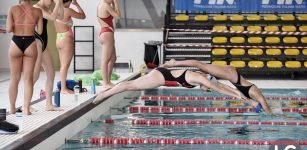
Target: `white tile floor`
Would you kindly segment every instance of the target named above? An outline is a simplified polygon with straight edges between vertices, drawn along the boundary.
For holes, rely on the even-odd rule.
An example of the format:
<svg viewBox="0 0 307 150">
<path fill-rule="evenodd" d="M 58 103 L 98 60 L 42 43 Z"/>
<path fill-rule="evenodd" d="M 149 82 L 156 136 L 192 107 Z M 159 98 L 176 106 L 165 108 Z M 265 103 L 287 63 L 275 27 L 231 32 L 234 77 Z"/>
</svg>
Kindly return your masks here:
<svg viewBox="0 0 307 150">
<path fill-rule="evenodd" d="M 0 149 L 7 146 L 15 141 L 20 139 L 29 133 L 33 132 L 35 130 L 51 121 L 56 118 L 62 115 L 66 112 L 78 107 L 81 103 L 85 102 L 94 96 L 93 94 L 84 93 L 79 95 L 77 102 L 75 99 L 75 95 L 71 94 L 67 94 L 61 95 L 61 107 L 64 111 L 55 112 L 45 111 L 45 101 L 38 102 L 32 106 L 39 111 L 33 113 L 33 115 L 27 116 L 23 116 L 22 129 L 17 132 L 19 133 L 10 135 L 0 134 Z M 1 83 L 0 87 L 2 90 L 0 94 L 2 101 L 0 101 L 0 108 L 7 108 L 7 110 L 9 106 L 8 89 L 9 80 L 1 80 L 0 78 Z M 36 85 L 35 84 L 35 89 L 33 99 L 37 99 L 39 96 L 40 90 L 44 85 L 46 78 L 45 73 L 42 73 Z M 20 82 L 19 91 L 17 102 L 17 106 L 21 106 L 23 97 L 23 91 L 24 86 L 22 82 Z M 120 79 L 112 82 L 117 83 L 127 78 L 133 74 L 131 73 L 120 73 Z M 7 121 L 19 125 L 18 121 L 14 115 L 7 115 Z M 59 74 L 57 71 L 55 81 L 59 81 Z M 72 79 L 74 73 L 69 73 L 68 79 Z M 101 86 L 97 86 L 96 90 L 99 91 L 101 90 Z M 7 73 L 1 73 L 1 77 L 5 77 Z"/>
</svg>

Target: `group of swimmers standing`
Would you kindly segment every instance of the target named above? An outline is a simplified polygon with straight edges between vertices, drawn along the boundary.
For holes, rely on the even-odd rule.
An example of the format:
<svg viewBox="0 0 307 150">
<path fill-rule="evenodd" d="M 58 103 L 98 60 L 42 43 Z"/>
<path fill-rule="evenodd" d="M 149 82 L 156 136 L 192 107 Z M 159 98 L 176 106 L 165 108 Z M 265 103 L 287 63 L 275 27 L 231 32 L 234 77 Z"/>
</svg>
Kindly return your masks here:
<svg viewBox="0 0 307 150">
<path fill-rule="evenodd" d="M 10 7 L 7 18 L 6 31 L 2 30 L 0 32 L 12 32 L 13 34 L 12 41 L 10 45 L 8 53 L 10 70 L 9 96 L 10 102 L 10 113 L 14 114 L 17 110 L 15 105 L 18 93 L 18 85 L 23 71 L 24 85 L 25 83 L 24 92 L 23 114 L 31 115 L 31 112 L 36 111 L 30 105 L 33 93 L 33 87 L 39 77 L 41 66 L 44 70 L 46 72 L 47 78 L 45 85 L 46 97 L 46 111 L 60 111 L 63 109 L 52 106 L 52 100 L 55 71 L 54 66 L 48 45 L 48 39 L 47 26 L 48 22 L 53 22 L 57 33 L 56 40 L 56 46 L 59 52 L 60 65 L 61 89 L 61 94 L 71 94 L 74 92 L 66 87 L 67 73 L 74 53 L 73 30 L 72 32 L 73 20 L 71 19 L 85 19 L 86 15 L 77 0 L 41 0 L 32 6 L 31 0 L 20 0 L 18 4 Z M 107 89 L 113 86 L 110 80 L 111 73 L 116 59 L 114 40 L 114 34 L 113 17 L 119 19 L 120 17 L 119 5 L 117 0 L 102 0 L 98 7 L 97 15 L 99 18 L 99 22 L 102 28 L 99 37 L 103 49 L 102 54 L 101 68 L 103 76 L 103 86 Z M 77 10 L 70 8 L 71 4 L 75 6 Z M 55 4 L 54 9 L 50 8 Z"/>
</svg>

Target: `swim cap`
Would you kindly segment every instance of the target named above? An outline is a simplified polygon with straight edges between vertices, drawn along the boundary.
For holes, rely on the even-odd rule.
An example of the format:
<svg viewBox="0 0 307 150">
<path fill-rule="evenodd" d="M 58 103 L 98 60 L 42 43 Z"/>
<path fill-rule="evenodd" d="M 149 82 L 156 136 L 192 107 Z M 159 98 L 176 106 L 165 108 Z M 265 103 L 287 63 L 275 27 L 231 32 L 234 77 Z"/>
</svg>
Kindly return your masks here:
<svg viewBox="0 0 307 150">
<path fill-rule="evenodd" d="M 72 0 L 63 0 L 63 3 L 67 3 L 68 2 Z"/>
<path fill-rule="evenodd" d="M 208 74 L 207 79 L 214 83 L 217 83 L 218 82 L 216 78 L 213 76 L 209 75 Z"/>
<path fill-rule="evenodd" d="M 254 109 L 255 112 L 258 113 L 262 112 L 262 107 L 261 103 L 258 103 L 258 104 Z"/>
</svg>

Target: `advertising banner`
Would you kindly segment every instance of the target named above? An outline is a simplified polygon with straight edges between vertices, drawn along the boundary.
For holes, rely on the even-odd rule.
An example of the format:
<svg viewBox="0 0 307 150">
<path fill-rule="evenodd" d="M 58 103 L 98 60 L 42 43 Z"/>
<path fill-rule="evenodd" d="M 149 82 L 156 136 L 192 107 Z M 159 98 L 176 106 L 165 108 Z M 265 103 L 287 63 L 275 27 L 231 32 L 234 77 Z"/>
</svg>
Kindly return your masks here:
<svg viewBox="0 0 307 150">
<path fill-rule="evenodd" d="M 174 4 L 175 10 L 185 11 L 189 11 L 193 12 L 202 11 L 210 13 L 218 13 L 222 12 L 229 13 L 235 13 L 240 12 L 247 13 L 251 12 L 270 13 L 278 12 L 279 13 L 290 13 L 294 12 L 301 13 L 306 13 L 307 11 L 307 0 L 174 0 Z"/>
</svg>

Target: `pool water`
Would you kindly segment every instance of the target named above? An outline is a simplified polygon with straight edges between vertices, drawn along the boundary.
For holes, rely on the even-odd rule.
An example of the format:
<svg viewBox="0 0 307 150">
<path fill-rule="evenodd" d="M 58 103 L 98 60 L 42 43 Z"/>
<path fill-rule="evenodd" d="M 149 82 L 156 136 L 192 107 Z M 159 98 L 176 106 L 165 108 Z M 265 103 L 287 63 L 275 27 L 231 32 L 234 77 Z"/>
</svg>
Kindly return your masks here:
<svg viewBox="0 0 307 150">
<path fill-rule="evenodd" d="M 70 139 L 67 143 L 58 148 L 59 149 L 140 149 L 268 149 L 270 146 L 248 145 L 207 144 L 199 145 L 192 144 L 178 145 L 145 144 L 135 145 L 131 144 L 127 145 L 101 145 L 78 143 L 69 143 L 70 140 L 88 139 L 92 137 L 143 138 L 158 138 L 165 139 L 169 138 L 180 139 L 211 139 L 254 140 L 277 140 L 283 138 L 294 140 L 307 140 L 307 130 L 306 126 L 292 126 L 254 125 L 235 125 L 215 124 L 171 125 L 167 126 L 151 125 L 140 125 L 132 124 L 132 120 L 136 119 L 155 120 L 243 120 L 272 121 L 307 121 L 303 115 L 296 113 L 285 113 L 281 115 L 274 116 L 263 114 L 248 113 L 240 114 L 218 113 L 201 113 L 157 114 L 130 114 L 128 107 L 121 109 L 113 109 L 107 114 L 101 116 L 98 120 L 93 122 L 86 128 Z M 240 102 L 233 102 L 228 100 L 212 101 L 144 101 L 138 99 L 133 99 L 130 106 L 167 106 L 171 107 L 178 106 L 186 106 L 225 107 L 249 107 L 248 105 Z M 205 93 L 194 89 L 154 89 L 141 92 L 144 95 L 189 96 L 213 96 L 211 95 L 222 96 L 215 92 L 209 92 Z M 307 97 L 307 91 L 294 89 L 288 90 L 266 89 L 263 92 L 265 96 L 270 96 Z M 295 107 L 306 108 L 306 105 L 290 105 L 288 101 L 269 100 L 269 105 L 277 107 Z M 110 118 L 115 119 L 113 124 L 104 123 L 101 121 Z M 306 146 L 301 146 L 302 149 L 306 149 Z M 244 128 L 244 132 L 237 132 L 242 130 Z"/>
</svg>

